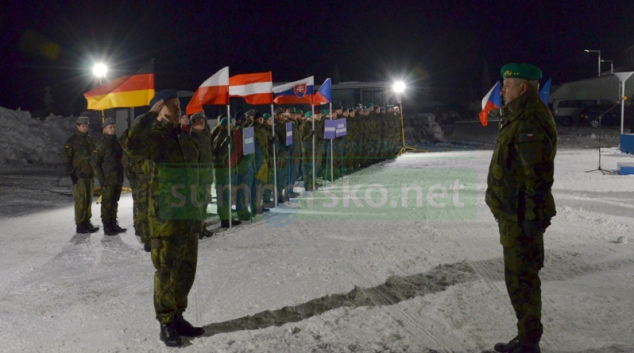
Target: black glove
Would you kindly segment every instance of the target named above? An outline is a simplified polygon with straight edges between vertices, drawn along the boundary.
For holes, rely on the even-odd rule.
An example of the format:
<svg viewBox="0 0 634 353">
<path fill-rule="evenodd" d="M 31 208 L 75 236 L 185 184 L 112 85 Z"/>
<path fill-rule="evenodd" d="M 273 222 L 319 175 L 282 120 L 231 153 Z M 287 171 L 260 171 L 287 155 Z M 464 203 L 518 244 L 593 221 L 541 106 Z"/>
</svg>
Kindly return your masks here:
<svg viewBox="0 0 634 353">
<path fill-rule="evenodd" d="M 528 220 L 524 220 L 522 224 L 522 229 L 524 236 L 529 237 L 536 237 L 543 234 L 544 230 L 542 226 L 542 222 L 539 220 L 533 220 L 535 221 Z"/>
<path fill-rule="evenodd" d="M 77 184 L 78 180 L 78 179 L 75 173 L 74 172 L 70 174 L 71 180 L 73 185 Z"/>
</svg>

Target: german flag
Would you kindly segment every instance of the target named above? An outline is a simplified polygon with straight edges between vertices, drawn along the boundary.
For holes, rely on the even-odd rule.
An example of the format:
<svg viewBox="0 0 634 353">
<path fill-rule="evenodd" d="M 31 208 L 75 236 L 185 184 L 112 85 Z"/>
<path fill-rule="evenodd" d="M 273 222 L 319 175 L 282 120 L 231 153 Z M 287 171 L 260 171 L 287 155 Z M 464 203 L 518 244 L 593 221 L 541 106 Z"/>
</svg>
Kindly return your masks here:
<svg viewBox="0 0 634 353">
<path fill-rule="evenodd" d="M 154 84 L 153 59 L 135 74 L 117 78 L 83 94 L 88 104 L 87 110 L 104 110 L 114 108 L 124 108 L 144 106 L 148 105 L 155 93 Z"/>
</svg>

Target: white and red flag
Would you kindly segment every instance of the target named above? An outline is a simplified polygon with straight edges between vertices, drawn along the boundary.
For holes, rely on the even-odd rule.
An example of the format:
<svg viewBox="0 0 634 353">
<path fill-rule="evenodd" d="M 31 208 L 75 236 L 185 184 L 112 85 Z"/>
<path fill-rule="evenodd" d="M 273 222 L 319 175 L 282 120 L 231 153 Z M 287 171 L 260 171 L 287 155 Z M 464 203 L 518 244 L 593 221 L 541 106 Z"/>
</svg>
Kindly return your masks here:
<svg viewBox="0 0 634 353">
<path fill-rule="evenodd" d="M 241 97 L 245 99 L 246 103 L 253 105 L 273 104 L 272 81 L 272 72 L 263 72 L 261 73 L 257 73 L 236 75 L 229 78 L 229 93 L 230 97 Z"/>
<path fill-rule="evenodd" d="M 203 105 L 225 105 L 229 104 L 229 67 L 225 67 L 213 75 L 201 84 L 201 85 L 196 91 L 186 109 L 186 114 L 190 115 L 199 112 L 203 111 Z"/>
</svg>

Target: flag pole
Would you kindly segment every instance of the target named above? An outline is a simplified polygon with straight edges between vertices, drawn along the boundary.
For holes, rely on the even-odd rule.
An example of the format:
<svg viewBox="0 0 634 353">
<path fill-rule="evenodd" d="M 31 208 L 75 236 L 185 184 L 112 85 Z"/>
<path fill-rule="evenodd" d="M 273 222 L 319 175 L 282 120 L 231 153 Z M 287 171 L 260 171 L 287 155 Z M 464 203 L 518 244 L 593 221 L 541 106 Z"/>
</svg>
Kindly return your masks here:
<svg viewBox="0 0 634 353">
<path fill-rule="evenodd" d="M 230 117 L 230 104 L 227 104 L 227 120 L 228 142 L 229 140 L 228 149 L 228 161 L 229 183 L 229 202 L 228 200 L 229 206 L 229 230 L 232 226 L 232 189 L 231 166 L 231 145 L 232 137 L 230 123 L 231 118 Z M 223 193 L 224 195 L 224 190 Z"/>
<path fill-rule="evenodd" d="M 275 207 L 277 207 L 277 179 L 276 174 L 277 176 L 276 153 L 276 145 L 274 140 L 275 136 L 275 132 L 274 127 L 275 126 L 274 107 L 272 103 L 271 105 L 271 110 L 272 128 L 271 128 L 273 139 L 273 152 L 274 168 L 273 166 L 274 174 L 274 188 L 273 192 L 274 202 Z"/>
<path fill-rule="evenodd" d="M 331 180 L 334 184 L 334 158 L 333 148 L 334 144 L 333 143 L 334 137 L 330 142 L 331 165 Z M 331 122 L 333 120 L 332 103 L 332 102 L 329 103 L 330 113 L 330 118 Z M 335 131 L 336 133 L 336 129 L 335 127 Z"/>
<path fill-rule="evenodd" d="M 312 112 L 312 165 L 312 175 L 313 193 L 315 192 L 315 188 L 316 184 L 315 180 L 316 176 L 315 165 L 315 120 L 314 105 L 311 104 Z"/>
</svg>

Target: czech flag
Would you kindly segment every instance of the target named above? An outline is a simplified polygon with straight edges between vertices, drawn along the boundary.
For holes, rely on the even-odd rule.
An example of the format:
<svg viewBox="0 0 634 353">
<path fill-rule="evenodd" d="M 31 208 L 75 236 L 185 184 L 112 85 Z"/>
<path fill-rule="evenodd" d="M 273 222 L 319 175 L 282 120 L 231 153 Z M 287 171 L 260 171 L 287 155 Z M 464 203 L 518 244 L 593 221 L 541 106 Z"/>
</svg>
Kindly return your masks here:
<svg viewBox="0 0 634 353">
<path fill-rule="evenodd" d="M 229 104 L 229 67 L 224 67 L 205 81 L 202 84 L 196 91 L 186 109 L 186 114 L 189 115 L 203 111 L 203 105 L 225 105 Z"/>
<path fill-rule="evenodd" d="M 318 105 L 322 104 L 329 103 L 332 101 L 331 89 L 331 79 L 329 78 L 325 80 L 325 81 L 320 87 L 318 91 L 315 95 L 313 100 L 314 100 L 313 106 L 314 105 Z"/>
<path fill-rule="evenodd" d="M 548 105 L 549 96 L 551 88 L 551 83 L 552 79 L 549 79 L 544 85 L 541 89 L 539 93 L 540 98 L 541 98 L 545 105 L 549 106 Z"/>
<path fill-rule="evenodd" d="M 314 77 L 310 75 L 310 77 L 275 87 L 273 89 L 274 98 L 273 102 L 277 104 L 313 104 L 314 86 Z"/>
<path fill-rule="evenodd" d="M 488 125 L 488 115 L 491 110 L 499 109 L 502 107 L 501 86 L 500 82 L 498 81 L 482 100 L 482 110 L 479 115 L 480 121 L 483 127 Z"/>
<path fill-rule="evenodd" d="M 153 59 L 135 74 L 117 78 L 91 90 L 85 93 L 84 96 L 87 101 L 87 109 L 92 110 L 104 110 L 114 108 L 124 108 L 145 106 L 149 104 L 155 93 L 153 66 Z"/>
<path fill-rule="evenodd" d="M 246 103 L 252 105 L 273 104 L 272 81 L 272 72 L 264 72 L 262 73 L 245 74 L 233 76 L 229 78 L 229 93 L 230 97 L 241 97 L 245 99 Z"/>
</svg>

